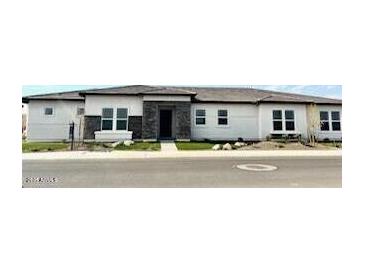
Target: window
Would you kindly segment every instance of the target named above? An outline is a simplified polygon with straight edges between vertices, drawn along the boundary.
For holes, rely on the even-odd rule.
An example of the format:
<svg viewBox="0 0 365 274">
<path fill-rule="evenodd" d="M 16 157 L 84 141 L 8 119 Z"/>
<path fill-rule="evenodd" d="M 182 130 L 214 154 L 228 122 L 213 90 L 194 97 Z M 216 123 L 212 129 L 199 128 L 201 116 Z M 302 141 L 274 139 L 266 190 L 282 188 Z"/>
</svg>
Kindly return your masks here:
<svg viewBox="0 0 365 274">
<path fill-rule="evenodd" d="M 274 131 L 282 131 L 283 128 L 282 123 L 282 111 L 280 110 L 273 110 L 273 127 Z"/>
<path fill-rule="evenodd" d="M 218 110 L 218 125 L 228 125 L 228 111 L 226 110 Z"/>
<path fill-rule="evenodd" d="M 119 130 L 127 130 L 128 118 L 128 109 L 124 108 L 117 108 L 117 116 L 116 129 Z"/>
<path fill-rule="evenodd" d="M 335 131 L 341 131 L 340 113 L 339 111 L 333 111 L 331 112 L 332 126 L 332 130 Z"/>
<path fill-rule="evenodd" d="M 327 111 L 320 111 L 320 117 L 321 131 L 329 131 L 329 115 Z"/>
<path fill-rule="evenodd" d="M 77 110 L 77 115 L 84 115 L 84 108 L 82 107 L 78 107 Z"/>
<path fill-rule="evenodd" d="M 44 114 L 47 116 L 49 116 L 53 115 L 53 108 L 51 107 L 46 107 L 44 110 Z"/>
<path fill-rule="evenodd" d="M 294 131 L 295 129 L 295 122 L 294 111 L 292 110 L 285 110 L 285 125 L 286 131 Z"/>
<path fill-rule="evenodd" d="M 195 117 L 196 115 L 195 122 L 196 120 L 196 125 L 205 125 L 206 123 L 206 111 L 202 109 L 198 109 L 197 108 L 196 113 Z"/>
<path fill-rule="evenodd" d="M 113 128 L 113 108 L 103 108 L 102 111 L 102 130 L 112 130 Z"/>
</svg>

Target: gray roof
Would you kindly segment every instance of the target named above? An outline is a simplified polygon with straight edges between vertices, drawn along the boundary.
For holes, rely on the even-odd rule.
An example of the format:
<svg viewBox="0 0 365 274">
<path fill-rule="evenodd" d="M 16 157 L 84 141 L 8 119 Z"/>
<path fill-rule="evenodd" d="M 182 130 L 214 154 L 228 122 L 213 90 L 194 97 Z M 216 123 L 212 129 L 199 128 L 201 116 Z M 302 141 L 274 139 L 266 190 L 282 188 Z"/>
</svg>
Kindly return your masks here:
<svg viewBox="0 0 365 274">
<path fill-rule="evenodd" d="M 23 97 L 23 102 L 26 102 L 30 100 L 83 100 L 85 95 L 182 95 L 191 96 L 193 102 L 217 102 L 242 103 L 267 103 L 271 102 L 282 103 L 305 103 L 328 104 L 342 104 L 342 100 L 322 97 L 272 91 L 247 88 L 213 87 L 189 87 L 167 86 L 158 86 L 134 85 L 132 86 L 125 86 L 97 89 L 93 89 L 78 91 L 55 93 Z"/>
<path fill-rule="evenodd" d="M 153 86 L 141 85 L 133 85 L 131 86 L 125 86 L 108 88 L 98 89 L 93 89 L 81 91 L 80 92 L 81 95 L 87 95 L 98 94 L 103 95 L 107 94 L 112 95 L 187 95 L 191 96 L 197 93 L 190 91 L 186 89 L 181 89 L 178 87 Z"/>
<path fill-rule="evenodd" d="M 186 88 L 188 89 L 197 93 L 198 94 L 194 97 L 194 101 L 201 102 L 231 102 L 235 103 L 243 102 L 248 103 L 273 102 L 280 103 L 278 102 L 289 103 L 305 103 L 328 104 L 342 104 L 342 100 L 322 97 L 316 96 L 311 96 L 299 94 L 288 93 L 273 91 L 263 90 L 248 88 L 212 88 Z"/>
<path fill-rule="evenodd" d="M 81 95 L 80 97 L 79 91 L 72 91 L 70 92 L 64 92 L 52 93 L 42 94 L 36 95 L 26 96 L 22 98 L 23 103 L 26 103 L 30 101 L 28 100 L 68 100 L 83 101 L 84 99 Z"/>
</svg>

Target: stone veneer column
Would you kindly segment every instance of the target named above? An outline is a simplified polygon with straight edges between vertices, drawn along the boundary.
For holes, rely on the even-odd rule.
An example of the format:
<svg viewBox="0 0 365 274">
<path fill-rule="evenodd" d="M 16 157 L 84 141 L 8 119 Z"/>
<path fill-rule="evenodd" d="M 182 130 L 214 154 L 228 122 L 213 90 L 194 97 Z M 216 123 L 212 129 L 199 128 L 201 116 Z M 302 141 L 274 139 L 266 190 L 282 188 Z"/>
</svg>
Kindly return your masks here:
<svg viewBox="0 0 365 274">
<path fill-rule="evenodd" d="M 142 138 L 145 140 L 157 140 L 159 134 L 158 132 L 159 106 L 170 106 L 175 108 L 176 118 L 176 128 L 175 135 L 177 140 L 190 140 L 191 136 L 191 102 L 178 102 L 172 101 L 168 102 L 150 101 L 145 101 L 143 104 L 142 132 Z"/>
<path fill-rule="evenodd" d="M 158 126 L 158 102 L 147 101 L 143 101 L 143 108 L 142 129 L 142 138 L 145 140 L 157 140 L 158 134 L 157 130 Z"/>
<path fill-rule="evenodd" d="M 91 140 L 95 139 L 95 135 L 94 132 L 96 131 L 100 131 L 101 129 L 101 116 L 85 116 L 84 119 L 84 140 Z"/>
<path fill-rule="evenodd" d="M 132 131 L 133 132 L 132 139 L 141 139 L 142 137 L 142 116 L 129 116 L 128 119 L 128 131 Z"/>
<path fill-rule="evenodd" d="M 191 103 L 189 102 L 176 102 L 175 106 L 176 108 L 176 139 L 179 140 L 190 140 L 191 136 Z"/>
</svg>

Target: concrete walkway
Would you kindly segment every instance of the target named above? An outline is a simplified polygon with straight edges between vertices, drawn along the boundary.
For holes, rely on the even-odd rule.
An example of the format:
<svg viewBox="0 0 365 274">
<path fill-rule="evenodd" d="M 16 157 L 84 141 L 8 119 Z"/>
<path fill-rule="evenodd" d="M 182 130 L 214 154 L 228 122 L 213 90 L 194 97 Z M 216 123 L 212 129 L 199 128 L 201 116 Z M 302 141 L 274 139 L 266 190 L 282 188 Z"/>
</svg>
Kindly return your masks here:
<svg viewBox="0 0 365 274">
<path fill-rule="evenodd" d="M 286 150 L 280 151 L 274 150 L 266 151 L 262 150 L 254 151 L 241 151 L 237 150 L 231 151 L 213 151 L 209 150 L 203 151 L 178 151 L 172 150 L 170 151 L 126 151 L 98 152 L 80 151 L 54 152 L 28 153 L 23 153 L 22 156 L 23 160 L 42 160 L 83 159 L 138 159 L 161 158 L 197 158 L 208 157 L 206 158 L 241 157 L 246 158 L 253 157 L 328 157 L 333 156 L 338 157 L 342 157 L 342 150 Z"/>
<path fill-rule="evenodd" d="M 160 142 L 161 148 L 161 152 L 177 152 L 178 150 L 176 146 L 174 141 L 168 140 L 161 140 Z"/>
</svg>

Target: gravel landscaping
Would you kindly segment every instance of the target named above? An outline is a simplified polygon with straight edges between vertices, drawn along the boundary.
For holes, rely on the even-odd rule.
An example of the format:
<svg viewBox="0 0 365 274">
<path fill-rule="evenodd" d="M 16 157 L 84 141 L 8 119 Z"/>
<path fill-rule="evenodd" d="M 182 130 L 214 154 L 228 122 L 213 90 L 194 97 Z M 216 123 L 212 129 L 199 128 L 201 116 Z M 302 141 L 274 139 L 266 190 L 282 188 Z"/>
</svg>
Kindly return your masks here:
<svg viewBox="0 0 365 274">
<path fill-rule="evenodd" d="M 299 142 L 284 143 L 278 142 L 268 141 L 264 141 L 262 142 L 254 143 L 250 145 L 244 146 L 240 148 L 237 149 L 240 150 L 322 150 L 337 149 L 336 147 L 332 146 L 330 146 L 319 143 L 314 147 L 308 146 L 303 144 Z"/>
<path fill-rule="evenodd" d="M 298 142 L 277 142 L 273 141 L 251 142 L 233 142 L 221 141 L 215 142 L 211 141 L 203 142 L 194 141 L 190 142 L 175 142 L 176 146 L 179 150 L 335 150 L 342 149 L 342 142 L 320 142 L 314 147 L 308 146 Z M 73 150 L 82 151 L 95 151 L 104 152 L 116 150 L 127 151 L 161 151 L 161 146 L 159 142 L 131 142 L 131 144 L 121 143 L 113 146 L 113 143 L 76 143 Z M 70 151 L 70 143 L 35 143 L 23 141 L 22 148 L 23 153 L 33 152 Z"/>
<path fill-rule="evenodd" d="M 161 147 L 159 142 L 135 142 L 132 144 L 128 145 L 128 146 L 122 143 L 118 145 L 113 149 L 117 150 L 125 150 L 144 151 L 160 151 Z"/>
<path fill-rule="evenodd" d="M 273 141 L 251 142 L 221 142 L 223 141 L 215 142 L 210 142 L 176 142 L 176 145 L 179 150 L 242 150 L 334 150 L 342 148 L 342 144 L 338 142 L 325 142 L 319 143 L 314 147 L 308 146 L 299 142 L 277 142 Z"/>
</svg>

